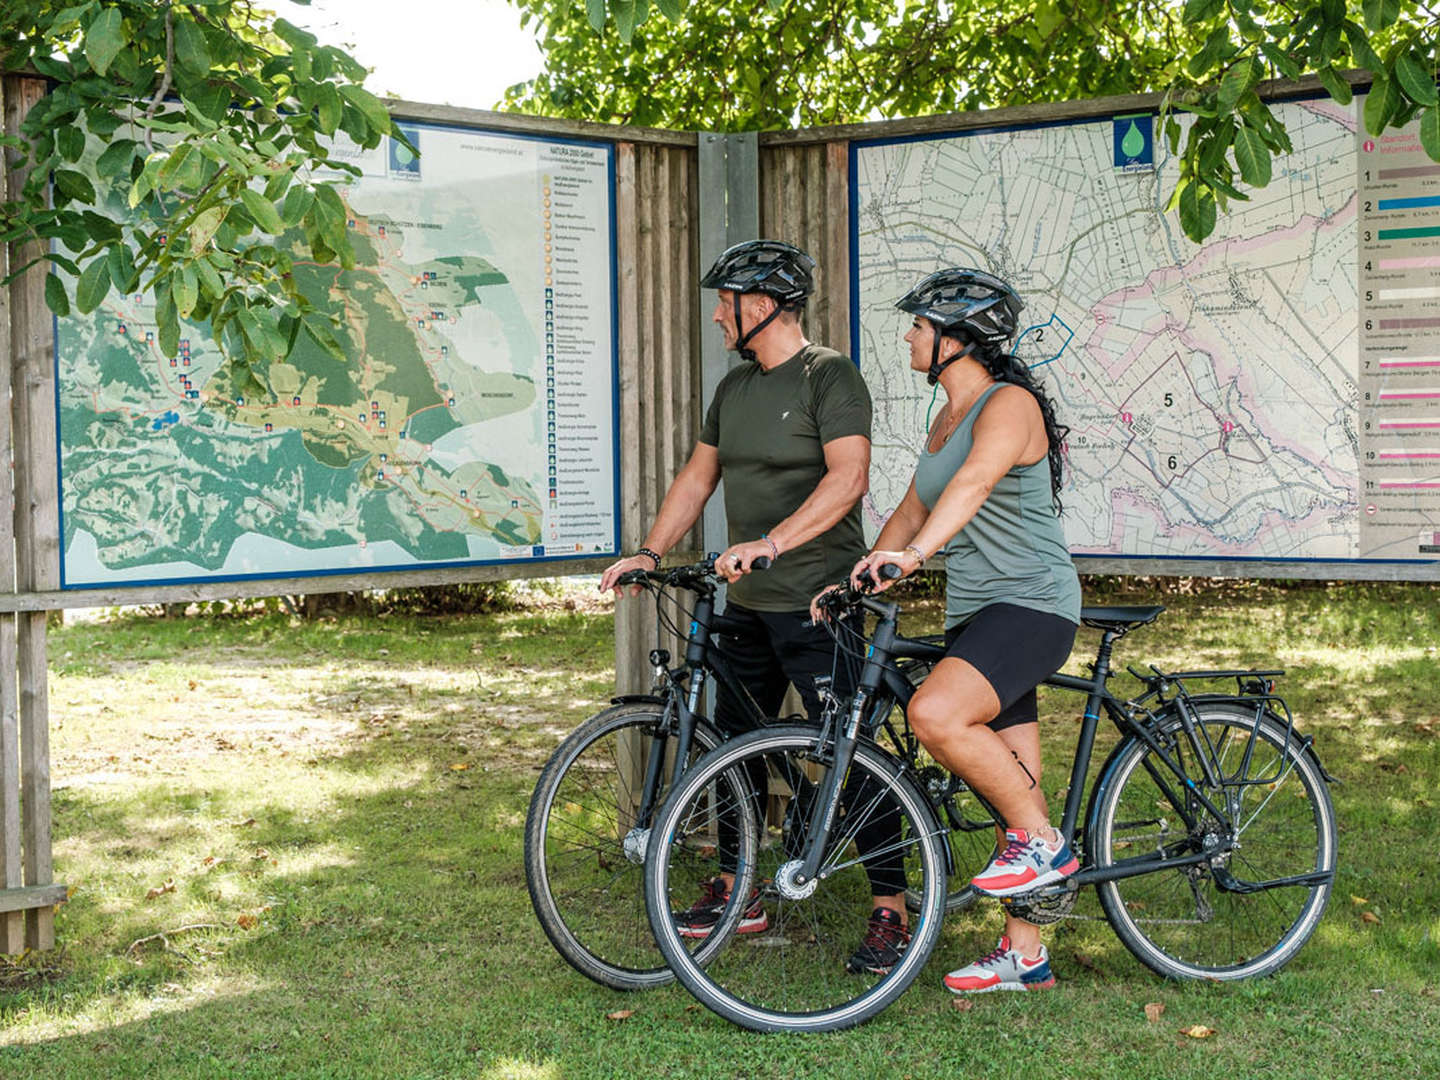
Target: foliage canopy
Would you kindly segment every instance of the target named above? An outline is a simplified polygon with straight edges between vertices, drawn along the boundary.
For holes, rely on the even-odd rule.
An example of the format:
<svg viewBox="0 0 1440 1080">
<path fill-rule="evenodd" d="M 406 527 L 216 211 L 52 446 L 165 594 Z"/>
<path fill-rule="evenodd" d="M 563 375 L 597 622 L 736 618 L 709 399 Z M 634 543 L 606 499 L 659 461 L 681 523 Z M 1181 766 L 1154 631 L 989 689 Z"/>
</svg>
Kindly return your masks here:
<svg viewBox="0 0 1440 1080">
<path fill-rule="evenodd" d="M 547 67 L 536 79 L 509 89 L 505 103 L 510 108 L 547 114 L 697 130 L 759 130 L 842 123 L 1142 92 L 1163 93 L 1164 131 L 1181 164 L 1173 201 L 1185 232 L 1197 241 L 1210 234 L 1227 198 L 1247 199 L 1239 184 L 1262 188 L 1270 179 L 1272 159 L 1291 147 L 1287 133 L 1257 92 L 1263 80 L 1315 75 L 1337 102 L 1352 100 L 1345 69 L 1359 69 L 1372 85 L 1362 119 L 1372 135 L 1419 119 L 1422 140 L 1429 155 L 1440 162 L 1440 100 L 1437 96 L 1437 7 L 1426 0 L 1285 0 L 911 0 L 773 0 L 758 6 L 719 0 L 656 0 L 657 18 L 646 0 L 512 0 L 536 26 Z M 1178 108 L 1196 117 L 1187 135 L 1172 113 Z"/>
</svg>

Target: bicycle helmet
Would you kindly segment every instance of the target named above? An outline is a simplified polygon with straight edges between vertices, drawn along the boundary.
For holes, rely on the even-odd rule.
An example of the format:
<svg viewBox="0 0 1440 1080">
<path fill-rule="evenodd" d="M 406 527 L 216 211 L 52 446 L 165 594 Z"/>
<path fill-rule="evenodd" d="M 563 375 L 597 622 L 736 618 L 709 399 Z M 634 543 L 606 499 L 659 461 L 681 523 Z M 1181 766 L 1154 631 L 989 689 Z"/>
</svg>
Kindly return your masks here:
<svg viewBox="0 0 1440 1080">
<path fill-rule="evenodd" d="M 749 341 L 783 310 L 796 308 L 812 293 L 815 262 L 807 253 L 787 243 L 761 239 L 737 244 L 725 250 L 701 280 L 701 287 L 732 291 L 734 295 L 734 310 L 737 335 L 737 349 L 745 359 L 756 360 L 754 352 L 746 347 Z M 776 310 L 747 332 L 742 325 L 739 296 L 746 293 L 761 293 L 776 300 Z"/>
<path fill-rule="evenodd" d="M 941 331 L 935 335 L 931 364 L 926 378 L 933 385 L 945 367 L 967 353 L 968 349 L 943 364 L 939 362 L 940 338 L 947 335 L 971 342 L 975 345 L 1000 346 L 1012 338 L 1017 330 L 1019 312 L 1026 306 L 1014 289 L 1001 279 L 983 271 L 967 268 L 949 268 L 932 273 L 895 303 L 899 309 L 928 319 Z"/>
</svg>

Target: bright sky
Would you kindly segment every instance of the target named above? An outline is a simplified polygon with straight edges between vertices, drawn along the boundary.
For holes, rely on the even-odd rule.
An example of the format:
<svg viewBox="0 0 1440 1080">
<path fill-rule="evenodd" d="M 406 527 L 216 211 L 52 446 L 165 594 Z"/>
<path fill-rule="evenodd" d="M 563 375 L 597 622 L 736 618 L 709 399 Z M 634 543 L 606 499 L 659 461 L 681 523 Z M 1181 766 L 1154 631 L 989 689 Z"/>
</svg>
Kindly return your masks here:
<svg viewBox="0 0 1440 1080">
<path fill-rule="evenodd" d="M 419 102 L 491 109 L 509 86 L 537 75 L 543 62 L 532 35 L 519 27 L 520 12 L 503 0 L 315 0 L 307 7 L 279 0 L 273 4 L 278 15 L 314 33 L 323 43 L 341 46 L 373 72 L 365 84 L 372 92 Z"/>
</svg>

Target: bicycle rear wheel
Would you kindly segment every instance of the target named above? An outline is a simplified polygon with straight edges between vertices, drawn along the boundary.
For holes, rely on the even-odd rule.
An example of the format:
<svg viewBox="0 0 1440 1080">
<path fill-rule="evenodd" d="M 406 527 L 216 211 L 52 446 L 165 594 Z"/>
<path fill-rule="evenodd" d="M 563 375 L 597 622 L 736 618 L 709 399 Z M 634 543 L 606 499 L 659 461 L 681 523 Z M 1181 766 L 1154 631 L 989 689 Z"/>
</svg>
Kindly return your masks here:
<svg viewBox="0 0 1440 1080">
<path fill-rule="evenodd" d="M 660 703 L 621 704 L 590 718 L 560 744 L 540 776 L 528 812 L 525 837 L 525 870 L 532 904 L 545 933 L 564 959 L 587 977 L 618 990 L 638 990 L 666 984 L 673 980 L 650 934 L 643 896 L 643 861 L 651 830 L 637 827 L 635 813 L 643 804 L 645 766 L 653 747 L 670 745 L 652 806 L 657 810 L 669 784 L 675 720 L 666 720 Z M 710 725 L 697 720 L 690 757 L 693 762 L 722 741 Z"/>
<path fill-rule="evenodd" d="M 646 861 L 646 893 L 652 928 L 663 955 L 682 983 L 706 1006 L 737 1025 L 760 1031 L 827 1031 L 859 1024 L 891 1004 L 920 972 L 934 947 L 943 915 L 946 886 L 942 834 L 925 797 L 903 772 L 903 765 L 871 744 L 858 746 L 818 878 L 797 887 L 793 878 L 805 840 L 759 820 L 732 855 L 737 874 L 731 902 L 719 932 L 726 935 L 723 949 L 707 962 L 678 931 L 671 913 L 688 905 L 700 881 L 721 871 L 725 852 L 697 850 L 667 839 L 683 836 L 689 823 L 716 810 L 709 790 L 725 772 L 747 777 L 760 772 L 785 782 L 827 762 L 817 751 L 818 728 L 789 726 L 757 731 L 730 742 L 703 758 L 677 785 L 656 819 L 655 834 L 668 842 L 653 845 Z M 867 856 L 896 855 L 919 898 L 918 911 L 910 918 L 910 944 L 889 971 L 851 974 L 846 965 L 863 938 L 871 908 L 871 887 L 853 838 L 879 820 L 891 840 Z M 751 905 L 751 889 L 757 890 L 766 918 L 747 933 L 735 932 L 740 908 Z"/>
<path fill-rule="evenodd" d="M 1142 963 L 1167 978 L 1233 980 L 1272 973 L 1289 961 L 1313 933 L 1329 899 L 1336 859 L 1336 825 L 1328 787 L 1316 759 L 1278 717 L 1236 704 L 1201 702 L 1196 709 L 1202 744 L 1211 745 L 1221 785 L 1210 787 L 1177 718 L 1161 724 L 1156 739 L 1189 778 L 1184 784 L 1143 741 L 1124 743 L 1097 784 L 1093 823 L 1086 840 L 1095 865 L 1102 868 L 1147 852 L 1197 853 L 1229 837 L 1229 828 L 1202 809 L 1188 783 L 1192 783 L 1239 826 L 1231 850 L 1197 865 L 1101 883 L 1097 888 L 1105 914 L 1120 939 Z M 1196 825 L 1187 826 L 1176 805 L 1189 812 Z"/>
</svg>

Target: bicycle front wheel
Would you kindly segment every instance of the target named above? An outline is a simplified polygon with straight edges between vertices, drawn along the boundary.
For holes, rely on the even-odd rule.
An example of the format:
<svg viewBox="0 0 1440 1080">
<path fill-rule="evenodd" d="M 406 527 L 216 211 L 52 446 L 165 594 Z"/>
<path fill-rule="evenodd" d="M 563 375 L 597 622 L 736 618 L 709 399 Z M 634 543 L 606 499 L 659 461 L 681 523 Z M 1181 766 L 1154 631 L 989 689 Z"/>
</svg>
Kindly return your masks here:
<svg viewBox="0 0 1440 1080">
<path fill-rule="evenodd" d="M 893 1003 L 922 969 L 938 938 L 946 895 L 943 835 L 926 800 L 896 760 L 869 743 L 857 747 L 819 874 L 802 885 L 794 881 L 806 837 L 757 815 L 755 832 L 741 839 L 738 852 L 697 850 L 669 839 L 684 835 L 691 822 L 727 808 L 712 801 L 713 782 L 726 773 L 745 778 L 768 777 L 769 790 L 801 790 L 806 773 L 818 789 L 830 764 L 814 727 L 788 726 L 757 731 L 729 742 L 697 763 L 676 786 L 656 820 L 655 833 L 666 841 L 652 846 L 646 862 L 646 894 L 652 928 L 663 955 L 680 980 L 701 1003 L 740 1026 L 760 1031 L 828 1031 L 859 1024 Z M 888 967 L 853 963 L 867 928 L 873 893 L 864 864 L 900 866 L 920 902 L 909 923 L 910 941 Z M 677 926 L 675 915 L 689 904 L 702 880 L 733 867 L 736 877 L 729 908 L 716 933 L 726 933 L 724 947 L 706 964 Z M 787 816 L 771 808 L 768 819 L 778 823 Z M 860 851 L 855 838 L 862 836 L 867 850 Z"/>
<path fill-rule="evenodd" d="M 525 869 L 532 905 L 548 938 L 566 961 L 592 980 L 619 990 L 639 990 L 667 984 L 673 979 L 650 934 L 643 896 L 643 861 L 651 830 L 635 817 L 646 801 L 644 786 L 648 759 L 655 752 L 665 756 L 656 791 L 650 793 L 652 812 L 660 806 L 673 766 L 674 719 L 667 720 L 659 703 L 621 704 L 588 719 L 560 744 L 542 773 L 530 803 L 525 832 Z M 719 744 L 720 738 L 710 725 L 697 720 L 690 757 L 692 762 Z"/>
<path fill-rule="evenodd" d="M 1288 962 L 1311 936 L 1329 900 L 1336 861 L 1336 824 L 1328 787 L 1316 759 L 1278 717 L 1234 703 L 1201 703 L 1196 706 L 1197 729 L 1221 783 L 1208 786 L 1200 762 L 1176 717 L 1160 725 L 1155 738 L 1188 779 L 1181 781 L 1152 749 L 1137 739 L 1124 744 L 1097 785 L 1093 825 L 1086 835 L 1095 866 L 1102 868 L 1151 852 L 1185 855 L 1212 849 L 1224 852 L 1202 863 L 1101 883 L 1097 889 L 1106 917 L 1121 940 L 1143 964 L 1167 978 L 1233 980 L 1272 973 Z M 1230 823 L 1218 821 L 1198 803 L 1194 788 L 1227 813 Z"/>
</svg>

